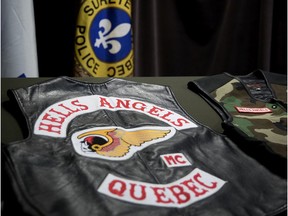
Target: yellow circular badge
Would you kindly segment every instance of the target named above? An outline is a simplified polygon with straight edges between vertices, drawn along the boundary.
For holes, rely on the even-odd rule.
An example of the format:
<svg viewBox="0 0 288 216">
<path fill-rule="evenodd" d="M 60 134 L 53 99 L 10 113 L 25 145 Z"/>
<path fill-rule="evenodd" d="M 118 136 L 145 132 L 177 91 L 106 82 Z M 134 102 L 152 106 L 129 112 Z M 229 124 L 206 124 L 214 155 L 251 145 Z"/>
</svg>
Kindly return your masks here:
<svg viewBox="0 0 288 216">
<path fill-rule="evenodd" d="M 134 66 L 133 61 L 132 31 L 131 18 L 131 0 L 111 0 L 107 1 L 95 0 L 85 0 L 81 6 L 76 28 L 75 47 L 75 54 L 77 61 L 91 76 L 98 77 L 124 77 L 132 75 Z"/>
</svg>

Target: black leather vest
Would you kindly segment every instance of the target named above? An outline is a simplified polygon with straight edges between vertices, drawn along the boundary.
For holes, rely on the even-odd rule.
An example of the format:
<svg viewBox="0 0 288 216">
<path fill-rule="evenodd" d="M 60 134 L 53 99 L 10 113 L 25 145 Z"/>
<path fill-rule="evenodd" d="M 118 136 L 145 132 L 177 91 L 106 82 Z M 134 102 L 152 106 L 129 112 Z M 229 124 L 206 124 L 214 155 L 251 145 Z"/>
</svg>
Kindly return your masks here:
<svg viewBox="0 0 288 216">
<path fill-rule="evenodd" d="M 60 77 L 46 82 L 12 91 L 26 118 L 30 133 L 28 139 L 3 145 L 4 165 L 9 174 L 19 201 L 25 211 L 32 215 L 67 215 L 71 216 L 100 215 L 203 215 L 240 215 L 275 215 L 286 210 L 286 181 L 273 174 L 254 160 L 247 156 L 227 137 L 215 132 L 196 121 L 182 109 L 175 99 L 169 87 L 135 82 L 119 79 L 112 79 L 100 84 L 80 82 L 67 77 Z"/>
</svg>

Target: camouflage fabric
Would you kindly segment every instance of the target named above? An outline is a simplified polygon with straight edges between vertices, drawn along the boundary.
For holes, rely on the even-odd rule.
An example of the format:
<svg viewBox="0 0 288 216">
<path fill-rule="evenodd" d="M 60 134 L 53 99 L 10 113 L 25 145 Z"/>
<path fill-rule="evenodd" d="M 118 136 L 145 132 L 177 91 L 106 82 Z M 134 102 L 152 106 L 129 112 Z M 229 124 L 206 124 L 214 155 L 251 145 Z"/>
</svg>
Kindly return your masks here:
<svg viewBox="0 0 288 216">
<path fill-rule="evenodd" d="M 211 93 L 212 97 L 226 109 L 233 118 L 232 123 L 250 137 L 253 137 L 259 140 L 266 141 L 271 148 L 276 152 L 286 157 L 287 147 L 287 113 L 286 108 L 281 101 L 286 101 L 286 86 L 273 84 L 274 93 L 278 96 L 280 100 L 270 100 L 273 93 L 263 80 L 252 79 L 248 80 L 242 80 L 232 79 L 231 81 L 225 84 Z M 251 108 L 251 112 L 240 112 L 236 108 L 238 107 Z M 268 112 L 266 113 L 262 113 L 252 112 L 260 107 L 260 109 L 267 108 Z"/>
</svg>

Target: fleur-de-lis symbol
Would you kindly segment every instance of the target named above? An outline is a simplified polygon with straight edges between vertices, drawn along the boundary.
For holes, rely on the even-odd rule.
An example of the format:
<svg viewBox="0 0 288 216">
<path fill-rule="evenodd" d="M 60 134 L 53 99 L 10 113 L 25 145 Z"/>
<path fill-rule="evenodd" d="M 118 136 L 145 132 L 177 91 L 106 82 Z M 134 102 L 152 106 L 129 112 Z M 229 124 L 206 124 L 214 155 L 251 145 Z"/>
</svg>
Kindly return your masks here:
<svg viewBox="0 0 288 216">
<path fill-rule="evenodd" d="M 115 54 L 119 52 L 121 48 L 121 45 L 119 41 L 118 41 L 114 39 L 117 38 L 123 37 L 128 34 L 129 30 L 130 32 L 131 24 L 127 23 L 123 23 L 117 26 L 112 30 L 111 29 L 111 23 L 109 19 L 102 19 L 99 23 L 99 27 L 104 29 L 103 31 L 99 31 L 98 34 L 99 36 L 100 37 L 95 40 L 94 46 L 99 48 L 101 44 L 103 45 L 104 49 L 107 49 L 109 43 L 111 46 L 109 50 L 108 50 L 111 54 Z"/>
</svg>

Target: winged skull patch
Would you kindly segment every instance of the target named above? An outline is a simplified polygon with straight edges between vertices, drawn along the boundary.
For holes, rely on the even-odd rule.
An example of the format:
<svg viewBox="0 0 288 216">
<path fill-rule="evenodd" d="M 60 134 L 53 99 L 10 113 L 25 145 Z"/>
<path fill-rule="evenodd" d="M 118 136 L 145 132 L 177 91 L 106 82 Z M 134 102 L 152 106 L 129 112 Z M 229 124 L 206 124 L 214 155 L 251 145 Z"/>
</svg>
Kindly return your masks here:
<svg viewBox="0 0 288 216">
<path fill-rule="evenodd" d="M 159 143 L 169 139 L 175 134 L 175 129 L 172 127 L 142 127 L 130 129 L 127 129 L 119 127 L 100 127 L 96 128 L 92 128 L 76 132 L 76 133 L 72 135 L 72 141 L 75 151 L 80 155 L 89 157 L 106 159 L 109 160 L 125 160 L 131 157 L 135 153 L 153 144 Z"/>
</svg>

